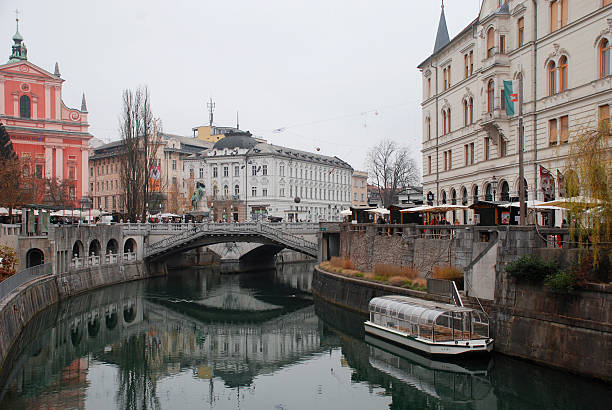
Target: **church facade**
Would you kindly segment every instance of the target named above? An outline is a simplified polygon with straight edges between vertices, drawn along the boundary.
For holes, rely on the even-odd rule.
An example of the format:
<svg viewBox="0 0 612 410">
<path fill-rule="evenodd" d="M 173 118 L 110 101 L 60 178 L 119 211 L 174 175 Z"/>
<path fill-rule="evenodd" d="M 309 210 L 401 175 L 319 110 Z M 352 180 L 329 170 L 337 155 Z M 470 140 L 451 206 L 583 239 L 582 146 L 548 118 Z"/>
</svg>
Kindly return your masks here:
<svg viewBox="0 0 612 410">
<path fill-rule="evenodd" d="M 519 125 L 522 119 L 524 164 L 524 184 L 528 199 L 547 200 L 564 195 L 559 182 L 565 178 L 567 156 L 573 137 L 584 130 L 596 128 L 601 121 L 609 121 L 612 98 L 612 79 L 610 67 L 610 45 L 612 41 L 612 0 L 549 0 L 540 2 L 512 0 L 483 0 L 478 16 L 453 38 L 449 39 L 444 8 L 441 14 L 433 53 L 418 66 L 422 74 L 423 156 L 423 190 L 426 201 L 435 204 L 471 204 L 479 200 L 511 201 L 519 198 Z M 516 110 L 513 115 L 507 115 L 503 81 L 512 81 L 518 88 L 509 95 L 516 93 Z M 466 211 L 454 216 L 460 222 L 469 222 L 471 215 Z"/>
<path fill-rule="evenodd" d="M 18 28 L 13 38 L 14 43 L 8 63 L 0 65 L 0 120 L 5 126 L 17 155 L 21 158 L 29 169 L 23 172 L 32 172 L 39 180 L 52 179 L 68 182 L 70 200 L 77 206 L 82 196 L 88 196 L 88 142 L 92 137 L 89 133 L 88 115 L 84 94 L 80 109 L 68 108 L 62 100 L 62 85 L 64 81 L 60 76 L 57 63 L 53 74 L 29 62 L 27 56 L 27 49 Z"/>
</svg>

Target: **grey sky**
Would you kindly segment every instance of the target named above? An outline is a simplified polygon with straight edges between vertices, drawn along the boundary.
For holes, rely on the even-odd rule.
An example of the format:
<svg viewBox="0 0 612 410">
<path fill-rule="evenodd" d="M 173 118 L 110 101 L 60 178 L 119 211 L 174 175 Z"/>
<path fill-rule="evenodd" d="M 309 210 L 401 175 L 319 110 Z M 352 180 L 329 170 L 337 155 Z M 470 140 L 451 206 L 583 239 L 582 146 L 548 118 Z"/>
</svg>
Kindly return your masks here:
<svg viewBox="0 0 612 410">
<path fill-rule="evenodd" d="M 15 8 L 20 10 L 20 31 L 28 48 L 28 60 L 52 72 L 56 60 L 64 79 L 63 98 L 67 105 L 80 108 L 81 92 L 86 92 L 92 134 L 106 141 L 119 138 L 117 127 L 123 89 L 149 85 L 154 113 L 162 119 L 165 132 L 191 136 L 193 126 L 207 123 L 206 101 L 211 97 L 216 101 L 215 123 L 222 126 L 235 125 L 236 110 L 240 110 L 240 127 L 274 143 L 311 151 L 320 146 L 322 154 L 339 156 L 358 169 L 364 168 L 367 149 L 381 139 L 388 137 L 410 147 L 420 162 L 421 114 L 420 107 L 421 87 L 420 74 L 416 66 L 432 52 L 440 10 L 440 1 L 394 0 L 173 0 L 107 0 L 103 1 L 63 0 L 54 1 L 0 0 L 0 54 L 7 62 L 15 28 Z M 451 38 L 477 16 L 479 0 L 446 0 L 445 11 Z M 283 133 L 273 131 L 285 126 Z"/>
</svg>

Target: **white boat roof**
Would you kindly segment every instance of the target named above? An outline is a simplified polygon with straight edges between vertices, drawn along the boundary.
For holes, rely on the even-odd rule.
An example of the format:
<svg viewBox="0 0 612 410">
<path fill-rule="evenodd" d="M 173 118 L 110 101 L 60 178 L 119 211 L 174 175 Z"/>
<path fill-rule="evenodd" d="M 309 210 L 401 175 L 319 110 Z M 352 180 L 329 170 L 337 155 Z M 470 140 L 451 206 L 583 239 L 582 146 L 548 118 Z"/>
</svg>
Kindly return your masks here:
<svg viewBox="0 0 612 410">
<path fill-rule="evenodd" d="M 388 315 L 392 317 L 409 321 L 413 323 L 429 323 L 433 322 L 440 316 L 446 313 L 466 313 L 473 312 L 480 316 L 481 312 L 475 309 L 457 306 L 450 304 L 442 303 L 404 296 L 389 295 L 389 296 L 376 297 L 372 299 L 369 304 L 369 311 Z"/>
</svg>

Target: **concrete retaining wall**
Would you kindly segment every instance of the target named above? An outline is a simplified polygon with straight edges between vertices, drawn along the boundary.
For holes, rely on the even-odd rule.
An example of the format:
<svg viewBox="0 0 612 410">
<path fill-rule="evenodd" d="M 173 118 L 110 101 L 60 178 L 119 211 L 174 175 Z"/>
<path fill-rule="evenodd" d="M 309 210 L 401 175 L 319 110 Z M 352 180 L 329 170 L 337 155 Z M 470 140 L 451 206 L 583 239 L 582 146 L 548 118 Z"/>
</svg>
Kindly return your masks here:
<svg viewBox="0 0 612 410">
<path fill-rule="evenodd" d="M 18 339 L 22 331 L 28 323 L 36 314 L 64 299 L 98 288 L 120 283 L 147 278 L 165 273 L 165 269 L 158 269 L 150 271 L 140 262 L 132 262 L 123 265 L 115 264 L 97 266 L 63 274 L 46 276 L 29 282 L 16 289 L 0 303 L 0 369 L 5 366 L 5 360 L 12 346 Z"/>
</svg>

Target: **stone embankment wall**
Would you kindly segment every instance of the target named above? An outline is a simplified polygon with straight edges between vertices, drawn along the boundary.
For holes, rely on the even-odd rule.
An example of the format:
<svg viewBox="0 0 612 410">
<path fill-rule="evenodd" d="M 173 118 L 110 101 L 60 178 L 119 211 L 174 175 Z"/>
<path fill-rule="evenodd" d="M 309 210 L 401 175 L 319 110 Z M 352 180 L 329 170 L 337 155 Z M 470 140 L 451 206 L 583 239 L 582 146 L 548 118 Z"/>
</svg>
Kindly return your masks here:
<svg viewBox="0 0 612 410">
<path fill-rule="evenodd" d="M 135 261 L 121 265 L 117 264 L 101 265 L 56 275 L 45 276 L 22 285 L 1 301 L 0 306 L 0 369 L 9 364 L 4 363 L 8 353 L 20 334 L 27 324 L 36 314 L 62 300 L 90 290 L 111 285 L 165 274 L 165 270 L 160 266 L 154 266 L 147 270 L 142 262 Z"/>
<path fill-rule="evenodd" d="M 492 317 L 496 351 L 512 356 L 519 357 L 584 375 L 612 382 L 612 285 L 589 285 L 584 289 L 565 294 L 552 292 L 542 287 L 521 284 L 502 276 L 497 284 Z"/>
</svg>

